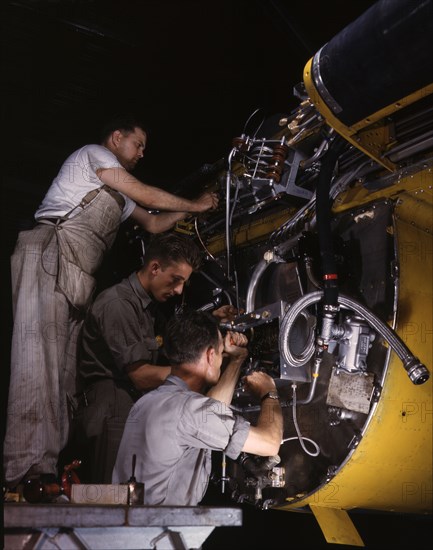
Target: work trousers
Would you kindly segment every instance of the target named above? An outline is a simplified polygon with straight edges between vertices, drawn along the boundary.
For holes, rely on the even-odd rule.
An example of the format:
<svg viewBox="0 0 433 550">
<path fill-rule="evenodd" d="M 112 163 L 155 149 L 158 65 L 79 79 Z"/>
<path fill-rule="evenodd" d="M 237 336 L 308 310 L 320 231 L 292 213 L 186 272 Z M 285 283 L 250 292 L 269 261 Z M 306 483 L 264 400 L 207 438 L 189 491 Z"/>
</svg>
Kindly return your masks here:
<svg viewBox="0 0 433 550">
<path fill-rule="evenodd" d="M 82 464 L 78 473 L 82 482 L 93 483 L 112 483 L 112 474 L 125 424 L 128 419 L 128 415 L 134 403 L 134 399 L 126 389 L 118 385 L 111 379 L 105 379 L 92 384 L 79 396 L 76 414 L 73 423 L 73 430 L 76 435 L 73 440 L 76 456 L 81 460 Z"/>
<path fill-rule="evenodd" d="M 58 263 L 58 248 L 54 227 L 39 224 L 33 230 L 20 233 L 18 242 L 11 260 L 13 276 L 12 281 L 14 328 L 12 340 L 10 384 L 8 400 L 7 427 L 4 445 L 4 468 L 7 485 L 13 487 L 27 474 L 51 473 L 56 475 L 59 452 L 67 442 L 70 416 L 68 401 L 74 394 L 78 335 L 82 324 L 82 317 L 78 311 L 70 307 L 63 293 L 56 290 L 56 282 Z"/>
</svg>

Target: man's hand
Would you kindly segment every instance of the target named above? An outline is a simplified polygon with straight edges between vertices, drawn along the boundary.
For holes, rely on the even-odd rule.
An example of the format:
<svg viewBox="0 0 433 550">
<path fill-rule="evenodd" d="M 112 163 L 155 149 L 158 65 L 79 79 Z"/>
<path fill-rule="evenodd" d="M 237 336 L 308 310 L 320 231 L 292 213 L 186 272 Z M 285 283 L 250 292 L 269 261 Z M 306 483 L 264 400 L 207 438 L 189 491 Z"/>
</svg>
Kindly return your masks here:
<svg viewBox="0 0 433 550">
<path fill-rule="evenodd" d="M 217 309 L 212 312 L 212 316 L 213 315 L 218 318 L 219 322 L 230 322 L 234 320 L 238 314 L 238 310 L 235 306 L 231 305 L 224 305 Z"/>
<path fill-rule="evenodd" d="M 244 452 L 261 456 L 273 456 L 278 454 L 283 436 L 283 420 L 281 406 L 279 400 L 267 399 L 261 405 L 261 410 L 255 426 L 250 426 L 247 438 L 242 449 Z M 255 371 L 250 375 L 244 377 L 245 387 L 260 399 L 269 392 L 276 390 L 275 382 L 270 376 L 263 372 L 259 371 Z"/>
<path fill-rule="evenodd" d="M 261 371 L 256 371 L 251 374 L 243 378 L 243 381 L 247 390 L 248 390 L 254 395 L 260 398 L 267 394 L 270 391 L 275 391 L 276 387 L 274 379 L 267 374 Z"/>
<path fill-rule="evenodd" d="M 244 361 L 248 355 L 248 351 L 246 347 L 248 343 L 248 339 L 245 335 L 237 332 L 232 332 L 228 331 L 224 338 L 224 353 L 232 360 L 236 359 Z"/>
<path fill-rule="evenodd" d="M 217 208 L 219 201 L 217 193 L 213 192 L 205 192 L 195 201 L 194 201 L 197 207 L 197 212 L 204 212 L 208 210 L 214 210 Z"/>
<path fill-rule="evenodd" d="M 224 345 L 223 355 L 229 358 L 228 363 L 223 371 L 217 384 L 208 391 L 207 395 L 229 405 L 231 403 L 235 386 L 238 380 L 243 361 L 248 357 L 248 351 L 246 347 L 248 341 L 246 336 L 240 333 L 228 332 L 225 336 L 223 341 Z"/>
</svg>

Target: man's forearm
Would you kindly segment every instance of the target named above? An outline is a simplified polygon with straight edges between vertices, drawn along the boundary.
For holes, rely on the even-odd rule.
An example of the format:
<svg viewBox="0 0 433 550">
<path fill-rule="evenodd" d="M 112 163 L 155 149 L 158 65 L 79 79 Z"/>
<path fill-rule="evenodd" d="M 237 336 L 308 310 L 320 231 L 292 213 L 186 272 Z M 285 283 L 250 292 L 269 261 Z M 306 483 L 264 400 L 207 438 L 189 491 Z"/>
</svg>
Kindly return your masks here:
<svg viewBox="0 0 433 550">
<path fill-rule="evenodd" d="M 130 379 L 136 388 L 143 391 L 154 389 L 163 383 L 171 371 L 171 367 L 166 367 L 148 364 L 139 363 L 135 363 L 126 367 L 126 371 Z"/>
<path fill-rule="evenodd" d="M 122 168 L 111 168 L 107 169 L 98 169 L 97 175 L 103 183 L 123 193 L 131 198 L 138 204 L 145 208 L 175 212 L 200 212 L 205 209 L 198 203 L 172 194 L 157 187 L 151 186 L 140 181 L 131 174 Z"/>
<path fill-rule="evenodd" d="M 184 219 L 190 214 L 187 212 L 164 212 L 157 214 L 151 214 L 143 208 L 139 206 L 136 206 L 130 217 L 144 229 L 150 233 L 160 233 L 168 230 L 172 228 L 176 222 Z"/>
<path fill-rule="evenodd" d="M 278 401 L 267 398 L 262 401 L 260 414 L 257 423 L 256 428 L 262 433 L 264 437 L 268 438 L 270 442 L 274 442 L 279 447 L 281 443 L 283 435 L 283 420 L 281 407 Z"/>
<path fill-rule="evenodd" d="M 256 454 L 260 456 L 272 456 L 278 454 L 283 435 L 283 421 L 281 407 L 278 401 L 270 399 L 265 399 L 262 403 L 260 415 L 256 426 L 251 426 L 249 432 L 247 439 L 242 450 L 247 453 Z"/>
<path fill-rule="evenodd" d="M 236 384 L 239 378 L 240 370 L 245 358 L 237 358 L 231 360 L 226 367 L 217 384 L 210 389 L 207 393 L 207 396 L 223 402 L 229 406 L 231 403 Z"/>
</svg>

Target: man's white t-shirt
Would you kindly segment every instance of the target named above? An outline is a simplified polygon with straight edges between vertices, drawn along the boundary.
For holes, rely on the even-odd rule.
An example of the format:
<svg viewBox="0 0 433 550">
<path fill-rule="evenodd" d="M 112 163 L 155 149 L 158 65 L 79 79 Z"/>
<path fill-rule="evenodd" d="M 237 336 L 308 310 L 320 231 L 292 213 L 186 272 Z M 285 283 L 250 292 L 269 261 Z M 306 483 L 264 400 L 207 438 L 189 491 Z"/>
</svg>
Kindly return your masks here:
<svg viewBox="0 0 433 550">
<path fill-rule="evenodd" d="M 105 147 L 97 144 L 91 144 L 83 147 L 71 154 L 65 161 L 56 177 L 53 181 L 35 215 L 36 220 L 44 218 L 62 217 L 76 207 L 87 193 L 102 186 L 103 182 L 96 176 L 96 171 L 101 168 L 115 168 L 121 166 L 114 154 Z M 133 200 L 121 193 L 126 202 L 121 216 L 121 221 L 125 220 L 130 216 L 136 205 Z M 80 212 L 78 208 L 71 213 L 71 217 Z"/>
</svg>

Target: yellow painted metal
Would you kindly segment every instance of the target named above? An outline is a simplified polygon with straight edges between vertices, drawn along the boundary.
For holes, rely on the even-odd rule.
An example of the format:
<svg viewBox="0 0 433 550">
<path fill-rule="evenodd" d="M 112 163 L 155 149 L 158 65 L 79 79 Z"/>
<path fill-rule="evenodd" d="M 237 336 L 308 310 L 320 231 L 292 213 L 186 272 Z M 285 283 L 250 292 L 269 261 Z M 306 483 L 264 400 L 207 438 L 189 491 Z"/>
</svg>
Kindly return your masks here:
<svg viewBox="0 0 433 550">
<path fill-rule="evenodd" d="M 350 545 L 364 547 L 364 543 L 352 521 L 345 510 L 324 507 L 310 504 L 310 508 L 319 524 L 327 542 L 329 543 Z"/>
<path fill-rule="evenodd" d="M 257 242 L 261 242 L 264 238 L 290 219 L 296 211 L 295 209 L 287 209 L 258 220 L 245 224 L 238 229 L 233 236 L 233 240 L 232 244 L 235 246 L 240 246 Z M 208 251 L 215 255 L 225 251 L 226 246 L 225 235 L 219 235 L 208 240 L 207 247 Z"/>
<path fill-rule="evenodd" d="M 309 505 L 348 510 L 354 508 L 417 513 L 432 513 L 432 427 L 433 333 L 433 239 L 432 234 L 433 200 L 431 180 L 431 170 L 427 169 L 381 192 L 382 197 L 386 194 L 397 198 L 395 227 L 399 261 L 399 277 L 396 331 L 409 348 L 429 369 L 431 377 L 425 384 L 418 386 L 411 382 L 398 357 L 392 352 L 381 396 L 358 445 L 330 482 L 308 495 L 300 496 L 281 508 L 289 510 Z M 376 194 L 365 195 L 359 192 L 355 198 L 348 193 L 345 200 L 339 206 L 340 210 L 372 200 Z"/>
<path fill-rule="evenodd" d="M 433 93 L 433 83 L 428 85 L 378 111 L 359 121 L 351 126 L 350 129 L 353 132 L 357 132 L 395 113 Z"/>
<path fill-rule="evenodd" d="M 413 205 L 410 209 L 411 213 L 411 223 L 416 223 L 420 228 L 431 232 L 432 208 L 432 199 L 433 177 L 432 161 L 426 160 L 425 164 L 425 168 L 421 168 L 416 174 L 401 175 L 397 174 L 394 182 L 386 188 L 375 191 L 370 191 L 360 183 L 349 188 L 337 197 L 334 202 L 333 209 L 336 213 L 367 204 L 383 198 L 399 199 L 403 199 L 403 195 L 412 197 Z"/>
<path fill-rule="evenodd" d="M 304 83 L 308 94 L 312 102 L 328 124 L 353 145 L 382 165 L 390 171 L 396 171 L 396 165 L 384 156 L 393 143 L 394 138 L 392 124 L 386 118 L 433 92 L 433 83 L 368 116 L 349 127 L 342 123 L 332 112 L 320 95 L 312 79 L 312 59 L 310 59 L 304 69 Z"/>
</svg>

